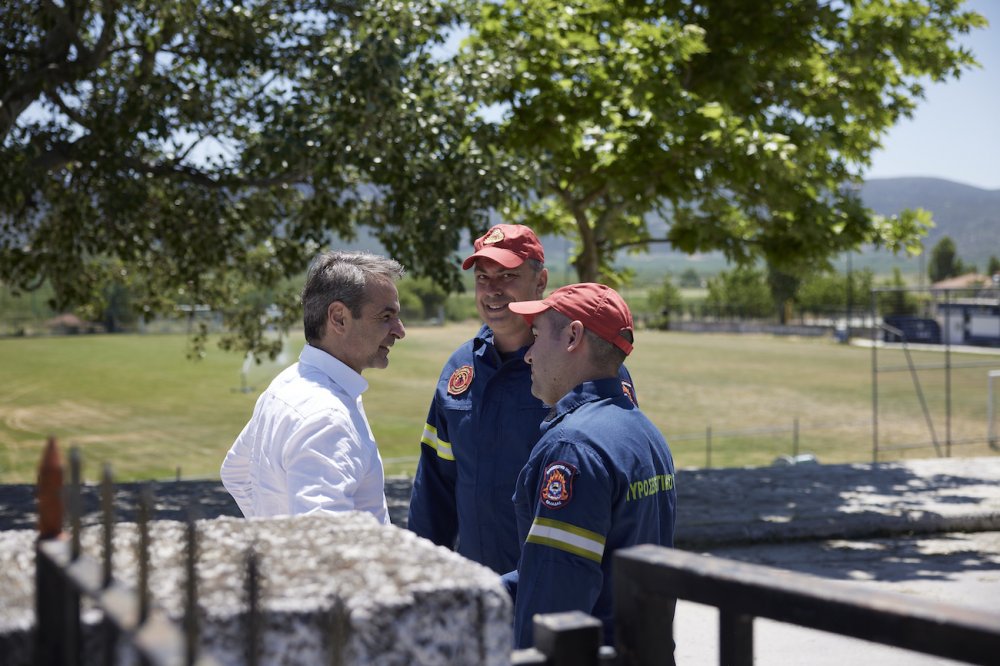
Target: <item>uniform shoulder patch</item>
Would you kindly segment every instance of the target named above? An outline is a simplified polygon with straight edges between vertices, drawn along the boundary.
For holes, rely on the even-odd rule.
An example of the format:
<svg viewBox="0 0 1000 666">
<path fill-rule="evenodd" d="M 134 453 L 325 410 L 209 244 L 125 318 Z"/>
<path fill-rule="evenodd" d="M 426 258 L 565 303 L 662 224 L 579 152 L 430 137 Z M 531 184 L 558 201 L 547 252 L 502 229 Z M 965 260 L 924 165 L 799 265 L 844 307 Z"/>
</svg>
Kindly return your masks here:
<svg viewBox="0 0 1000 666">
<path fill-rule="evenodd" d="M 629 382 L 622 380 L 621 383 L 624 395 L 634 404 L 632 405 L 638 406 L 633 387 Z"/>
<path fill-rule="evenodd" d="M 549 509 L 561 509 L 571 501 L 573 493 L 573 482 L 578 473 L 577 468 L 571 464 L 561 461 L 555 461 L 546 466 L 544 470 L 540 493 L 540 502 Z"/>
<path fill-rule="evenodd" d="M 451 395 L 456 396 L 466 391 L 471 384 L 474 376 L 473 366 L 469 365 L 463 365 L 455 370 L 451 375 L 448 381 L 447 392 Z"/>
</svg>

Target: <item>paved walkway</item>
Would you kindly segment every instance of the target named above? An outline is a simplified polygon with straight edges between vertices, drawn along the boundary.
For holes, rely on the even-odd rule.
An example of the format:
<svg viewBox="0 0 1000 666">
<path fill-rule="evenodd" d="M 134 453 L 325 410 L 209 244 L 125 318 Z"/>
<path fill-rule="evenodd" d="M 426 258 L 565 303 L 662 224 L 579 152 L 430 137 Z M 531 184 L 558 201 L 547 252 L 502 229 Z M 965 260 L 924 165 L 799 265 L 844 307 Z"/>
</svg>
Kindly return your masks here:
<svg viewBox="0 0 1000 666">
<path fill-rule="evenodd" d="M 934 533 L 1000 530 L 1000 456 L 976 458 L 924 459 L 898 463 L 830 465 L 812 464 L 739 469 L 690 470 L 678 472 L 678 546 L 687 550 L 745 543 L 765 543 L 834 538 L 853 539 L 915 533 Z"/>
<path fill-rule="evenodd" d="M 960 459 L 936 459 L 877 465 L 806 465 L 738 470 L 698 470 L 679 476 L 678 546 L 689 550 L 816 575 L 862 589 L 883 590 L 1000 613 L 1000 457 Z M 755 666 L 842 666 L 846 664 L 878 664 L 882 666 L 939 666 L 956 662 L 757 618 L 755 634 Z M 677 664 L 718 664 L 718 612 L 713 608 L 681 601 L 676 609 L 675 628 Z"/>
</svg>

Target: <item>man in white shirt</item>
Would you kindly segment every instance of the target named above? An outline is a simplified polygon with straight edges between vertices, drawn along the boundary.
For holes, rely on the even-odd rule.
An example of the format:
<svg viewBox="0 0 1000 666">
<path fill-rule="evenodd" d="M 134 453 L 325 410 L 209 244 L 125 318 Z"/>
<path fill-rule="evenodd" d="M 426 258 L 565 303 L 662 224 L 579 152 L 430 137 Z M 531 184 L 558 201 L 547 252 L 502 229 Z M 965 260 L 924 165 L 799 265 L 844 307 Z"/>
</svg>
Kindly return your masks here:
<svg viewBox="0 0 1000 666">
<path fill-rule="evenodd" d="M 361 374 L 366 368 L 386 368 L 391 345 L 405 336 L 395 282 L 404 271 L 397 261 L 368 253 L 330 252 L 320 255 L 310 267 L 302 294 L 306 344 L 297 363 L 281 372 L 259 398 L 251 418 L 230 449 L 221 467 L 221 480 L 247 518 L 356 510 L 370 512 L 382 523 L 389 524 L 382 462 L 360 399 L 368 384 Z"/>
</svg>

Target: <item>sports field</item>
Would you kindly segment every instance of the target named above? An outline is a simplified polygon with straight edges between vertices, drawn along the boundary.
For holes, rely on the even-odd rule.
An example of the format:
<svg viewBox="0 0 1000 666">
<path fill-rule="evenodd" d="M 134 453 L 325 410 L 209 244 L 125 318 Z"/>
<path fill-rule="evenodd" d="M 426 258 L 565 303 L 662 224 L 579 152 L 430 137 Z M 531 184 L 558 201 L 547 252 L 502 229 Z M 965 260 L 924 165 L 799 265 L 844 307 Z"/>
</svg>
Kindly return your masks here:
<svg viewBox="0 0 1000 666">
<path fill-rule="evenodd" d="M 244 358 L 210 347 L 205 358 L 195 362 L 185 358 L 187 339 L 182 335 L 108 335 L 0 339 L 0 483 L 32 482 L 45 437 L 53 433 L 64 446 L 79 445 L 84 455 L 84 478 L 97 479 L 103 462 L 111 462 L 118 480 L 183 477 L 217 477 L 220 461 L 252 411 L 257 395 L 280 369 L 295 360 L 302 343 L 294 332 L 285 359 L 252 367 L 243 376 Z M 871 350 L 818 339 L 638 331 L 636 349 L 627 363 L 636 382 L 641 407 L 668 437 L 679 467 L 764 465 L 783 455 L 812 452 L 821 462 L 867 462 L 872 460 L 872 413 Z M 987 371 L 1000 368 L 1000 357 L 951 354 L 951 424 L 946 419 L 947 388 L 941 370 L 918 372 L 931 420 L 928 426 L 908 371 L 879 374 L 879 433 L 883 460 L 934 456 L 931 427 L 944 454 L 950 429 L 953 456 L 997 454 L 986 444 Z M 372 386 L 363 399 L 389 474 L 413 473 L 420 435 L 437 374 L 449 353 L 476 330 L 475 322 L 437 327 L 413 327 L 391 353 L 389 369 L 364 373 Z M 881 350 L 880 367 L 904 364 L 901 352 Z M 916 364 L 941 365 L 942 353 L 914 353 Z"/>
</svg>

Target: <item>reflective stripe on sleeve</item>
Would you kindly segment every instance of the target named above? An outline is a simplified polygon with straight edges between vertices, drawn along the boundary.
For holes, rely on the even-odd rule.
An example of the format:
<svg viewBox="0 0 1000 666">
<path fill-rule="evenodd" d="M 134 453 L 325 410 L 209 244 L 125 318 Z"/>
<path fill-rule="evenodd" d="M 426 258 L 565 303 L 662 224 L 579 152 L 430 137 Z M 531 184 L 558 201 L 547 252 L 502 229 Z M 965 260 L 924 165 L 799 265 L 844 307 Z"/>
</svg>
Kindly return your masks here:
<svg viewBox="0 0 1000 666">
<path fill-rule="evenodd" d="M 597 533 L 577 527 L 568 523 L 544 518 L 536 517 L 529 531 L 527 542 L 559 549 L 598 562 L 602 561 L 605 544 L 605 537 Z"/>
<path fill-rule="evenodd" d="M 425 427 L 420 441 L 435 450 L 440 458 L 451 461 L 455 460 L 450 442 L 438 438 L 436 428 L 426 423 Z"/>
</svg>

